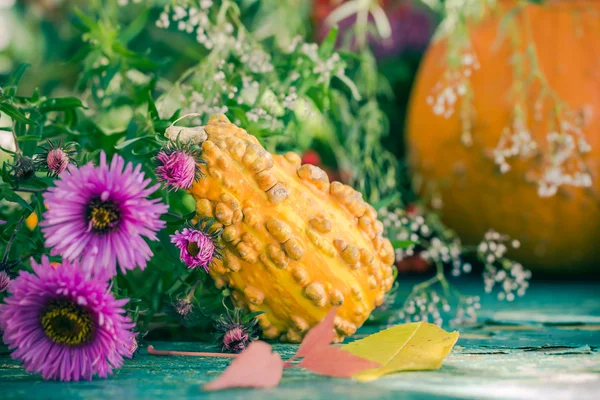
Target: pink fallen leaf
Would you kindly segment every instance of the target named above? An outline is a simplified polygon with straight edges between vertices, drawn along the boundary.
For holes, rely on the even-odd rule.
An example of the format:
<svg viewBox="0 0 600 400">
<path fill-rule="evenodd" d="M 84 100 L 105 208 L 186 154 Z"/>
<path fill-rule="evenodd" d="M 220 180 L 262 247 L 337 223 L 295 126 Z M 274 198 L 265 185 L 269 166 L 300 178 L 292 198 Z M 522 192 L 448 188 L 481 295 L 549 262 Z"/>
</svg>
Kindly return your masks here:
<svg viewBox="0 0 600 400">
<path fill-rule="evenodd" d="M 352 354 L 337 347 L 330 346 L 334 336 L 334 321 L 337 308 L 333 308 L 322 321 L 310 330 L 303 339 L 296 354 L 285 363 L 283 367 L 302 367 L 318 374 L 336 377 L 350 377 L 355 374 L 365 370 L 375 368 L 380 366 L 380 364 Z M 292 364 L 291 361 L 302 356 L 302 360 L 296 365 Z"/>
<path fill-rule="evenodd" d="M 254 388 L 269 388 L 276 387 L 279 383 L 282 377 L 284 363 L 281 359 L 278 353 L 273 353 L 270 345 L 261 341 L 257 341 L 251 343 L 227 368 L 218 378 L 204 386 L 204 390 L 218 390 L 237 387 Z"/>
<path fill-rule="evenodd" d="M 329 346 L 333 340 L 334 334 L 334 320 L 337 308 L 333 307 L 323 320 L 313 327 L 305 336 L 300 345 L 296 354 L 285 363 L 285 367 L 292 367 L 291 361 L 292 361 L 300 357 L 306 357 L 311 352 L 319 351 Z"/>
<path fill-rule="evenodd" d="M 310 352 L 297 365 L 317 374 L 334 377 L 343 377 L 348 378 L 360 372 L 370 369 L 380 367 L 379 363 L 368 360 L 336 347 L 331 346 L 323 348 L 318 351 Z"/>
</svg>

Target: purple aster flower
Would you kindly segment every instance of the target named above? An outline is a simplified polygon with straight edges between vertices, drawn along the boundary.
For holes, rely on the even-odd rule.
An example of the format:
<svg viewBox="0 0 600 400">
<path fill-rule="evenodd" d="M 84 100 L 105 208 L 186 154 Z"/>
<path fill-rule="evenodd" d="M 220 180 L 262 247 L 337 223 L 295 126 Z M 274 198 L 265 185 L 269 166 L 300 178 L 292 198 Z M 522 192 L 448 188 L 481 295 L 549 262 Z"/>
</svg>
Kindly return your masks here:
<svg viewBox="0 0 600 400">
<path fill-rule="evenodd" d="M 222 230 L 211 230 L 214 220 L 201 220 L 196 228 L 184 228 L 181 233 L 177 230 L 171 237 L 171 242 L 175 244 L 180 250 L 180 258 L 190 269 L 202 267 L 207 273 L 212 262 L 216 259 L 222 258 L 220 253 L 221 247 L 217 244 Z"/>
<path fill-rule="evenodd" d="M 44 146 L 40 146 L 43 151 L 35 156 L 35 162 L 38 169 L 45 170 L 47 171 L 49 176 L 58 176 L 68 168 L 69 164 L 76 164 L 73 158 L 77 152 L 74 149 L 74 144 L 70 143 L 64 146 L 62 145 L 62 141 L 60 141 L 56 144 L 51 141 L 47 140 L 47 144 Z"/>
<path fill-rule="evenodd" d="M 51 255 L 59 255 L 71 261 L 81 258 L 83 266 L 92 268 L 95 275 L 115 276 L 117 261 L 123 273 L 138 266 L 143 270 L 153 254 L 144 237 L 150 240 L 157 240 L 156 232 L 165 227 L 165 223 L 158 218 L 167 211 L 167 206 L 161 203 L 159 199 L 147 199 L 160 185 L 148 186 L 152 180 L 145 179 L 139 163 L 134 169 L 131 163 L 126 164 L 122 157 L 115 155 L 108 166 L 105 155 L 102 151 L 100 158 L 100 164 L 97 168 L 90 163 L 80 168 L 69 166 L 69 174 L 62 174 L 55 187 L 49 188 L 44 194 L 44 202 L 48 209 L 44 214 L 45 219 L 41 224 L 47 247 L 52 248 Z"/>
<path fill-rule="evenodd" d="M 218 342 L 221 347 L 223 352 L 240 353 L 247 347 L 250 342 L 258 339 L 257 319 L 255 318 L 255 314 L 250 314 L 244 317 L 241 309 L 235 308 L 233 312 L 227 311 L 227 313 L 218 317 L 215 324 L 218 334 Z"/>
<path fill-rule="evenodd" d="M 133 334 L 131 330 L 134 325 L 122 309 L 129 299 L 116 300 L 110 291 L 107 282 L 91 275 L 77 263 L 64 262 L 55 269 L 44 255 L 40 265 L 32 261 L 34 274 L 24 271 L 10 284 L 8 296 L 0 307 L 0 325 L 4 331 L 3 340 L 12 351 L 11 357 L 21 361 L 28 372 L 39 374 L 45 379 L 68 381 L 89 380 L 94 376 L 105 377 L 112 373 L 112 369 L 122 367 L 124 357 L 130 357 Z"/>
<path fill-rule="evenodd" d="M 156 171 L 158 179 L 171 189 L 189 189 L 195 181 L 200 179 L 203 176 L 199 166 L 205 162 L 199 156 L 199 151 L 197 146 L 185 145 L 186 146 L 176 145 L 174 148 L 167 147 L 159 152 L 156 157 L 157 166 Z"/>
</svg>

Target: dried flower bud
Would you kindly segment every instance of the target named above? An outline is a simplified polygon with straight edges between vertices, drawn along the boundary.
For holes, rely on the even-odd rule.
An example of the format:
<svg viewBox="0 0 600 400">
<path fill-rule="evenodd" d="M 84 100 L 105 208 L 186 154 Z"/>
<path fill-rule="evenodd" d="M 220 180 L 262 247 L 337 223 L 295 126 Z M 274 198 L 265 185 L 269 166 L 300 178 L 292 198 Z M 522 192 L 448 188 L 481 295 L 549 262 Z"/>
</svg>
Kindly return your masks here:
<svg viewBox="0 0 600 400">
<path fill-rule="evenodd" d="M 16 180 L 20 182 L 32 178 L 35 174 L 36 170 L 36 166 L 34 162 L 30 157 L 20 155 L 16 155 L 14 163 L 12 166 L 12 171 L 14 176 Z"/>
<path fill-rule="evenodd" d="M 173 308 L 175 312 L 179 317 L 183 319 L 187 319 L 190 315 L 193 309 L 193 304 L 189 301 L 185 299 L 184 299 L 176 301 L 173 305 Z"/>
<path fill-rule="evenodd" d="M 193 128 L 175 126 L 171 126 L 166 129 L 165 136 L 171 140 L 172 142 L 176 142 L 184 144 L 199 144 L 207 140 L 207 134 L 204 127 L 191 127 Z"/>
</svg>

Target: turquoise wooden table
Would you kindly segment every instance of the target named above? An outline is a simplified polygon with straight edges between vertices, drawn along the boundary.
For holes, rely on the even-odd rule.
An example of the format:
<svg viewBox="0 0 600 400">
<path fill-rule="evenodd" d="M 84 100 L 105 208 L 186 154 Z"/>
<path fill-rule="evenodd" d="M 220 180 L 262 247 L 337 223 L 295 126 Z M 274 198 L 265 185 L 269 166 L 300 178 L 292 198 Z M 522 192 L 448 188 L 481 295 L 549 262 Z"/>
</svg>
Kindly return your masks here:
<svg viewBox="0 0 600 400">
<path fill-rule="evenodd" d="M 232 390 L 208 393 L 201 390 L 201 385 L 215 378 L 228 364 L 229 360 L 182 357 L 160 357 L 148 355 L 144 349 L 110 379 L 75 383 L 45 382 L 36 376 L 29 375 L 7 355 L 6 348 L 0 349 L 0 399 L 124 399 L 131 400 L 148 398 L 165 400 L 194 398 L 269 399 L 328 399 L 332 398 L 379 399 L 447 398 L 552 399 L 600 399 L 600 283 L 533 283 L 528 295 L 513 303 L 498 303 L 492 295 L 483 296 L 479 325 L 460 328 L 461 336 L 455 348 L 439 371 L 399 373 L 368 383 L 320 377 L 299 369 L 286 370 L 280 387 L 268 390 Z M 200 351 L 215 351 L 210 345 L 195 343 L 154 343 L 155 348 Z M 296 346 L 276 343 L 275 348 L 285 358 L 294 354 Z M 365 327 L 358 334 L 367 334 L 375 331 L 377 327 Z M 474 283 L 468 289 L 475 290 Z"/>
</svg>

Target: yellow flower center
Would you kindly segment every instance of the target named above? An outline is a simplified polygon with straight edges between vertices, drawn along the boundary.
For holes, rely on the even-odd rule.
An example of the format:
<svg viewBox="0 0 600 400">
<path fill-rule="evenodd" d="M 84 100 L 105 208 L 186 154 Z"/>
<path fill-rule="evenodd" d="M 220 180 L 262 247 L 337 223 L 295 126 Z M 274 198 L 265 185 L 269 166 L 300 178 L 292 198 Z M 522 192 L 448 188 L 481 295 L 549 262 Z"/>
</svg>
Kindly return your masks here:
<svg viewBox="0 0 600 400">
<path fill-rule="evenodd" d="M 46 336 L 55 343 L 70 346 L 76 346 L 84 344 L 91 340 L 94 332 L 94 323 L 87 309 L 67 299 L 51 300 L 41 314 L 40 320 L 43 329 Z"/>
<path fill-rule="evenodd" d="M 120 219 L 120 213 L 115 203 L 111 201 L 104 201 L 97 199 L 92 199 L 88 205 L 87 214 L 87 218 L 91 225 L 92 230 L 96 232 L 107 232 L 115 229 Z"/>
</svg>

